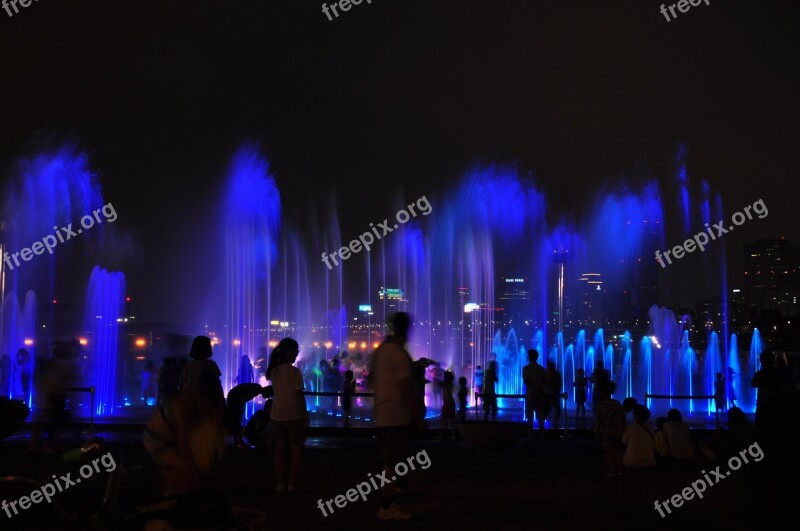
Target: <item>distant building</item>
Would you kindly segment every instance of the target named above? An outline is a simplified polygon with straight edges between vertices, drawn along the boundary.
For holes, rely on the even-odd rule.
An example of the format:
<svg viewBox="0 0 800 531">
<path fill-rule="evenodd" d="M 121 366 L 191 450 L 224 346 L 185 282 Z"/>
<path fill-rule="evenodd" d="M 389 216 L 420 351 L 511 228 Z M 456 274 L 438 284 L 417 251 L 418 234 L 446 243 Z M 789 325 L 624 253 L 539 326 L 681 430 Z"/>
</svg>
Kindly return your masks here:
<svg viewBox="0 0 800 531">
<path fill-rule="evenodd" d="M 512 326 L 520 324 L 527 320 L 532 320 L 534 316 L 534 311 L 529 283 L 527 277 L 501 277 L 498 292 L 499 294 L 497 306 L 504 308 L 503 316 L 505 323 Z"/>
<path fill-rule="evenodd" d="M 604 286 L 600 273 L 583 273 L 579 278 L 578 305 L 576 318 L 579 327 L 598 328 L 603 326 L 603 302 Z"/>
<path fill-rule="evenodd" d="M 777 310 L 782 316 L 798 316 L 798 296 L 800 296 L 800 276 L 798 272 L 800 253 L 800 247 L 792 244 L 783 238 L 759 240 L 745 245 L 743 258 L 744 272 L 743 289 L 745 306 L 749 317 L 756 315 L 765 310 Z"/>
<path fill-rule="evenodd" d="M 744 294 L 740 288 L 731 288 L 728 301 L 729 321 L 731 328 L 735 330 L 746 325 L 748 321 L 745 304 Z"/>
</svg>

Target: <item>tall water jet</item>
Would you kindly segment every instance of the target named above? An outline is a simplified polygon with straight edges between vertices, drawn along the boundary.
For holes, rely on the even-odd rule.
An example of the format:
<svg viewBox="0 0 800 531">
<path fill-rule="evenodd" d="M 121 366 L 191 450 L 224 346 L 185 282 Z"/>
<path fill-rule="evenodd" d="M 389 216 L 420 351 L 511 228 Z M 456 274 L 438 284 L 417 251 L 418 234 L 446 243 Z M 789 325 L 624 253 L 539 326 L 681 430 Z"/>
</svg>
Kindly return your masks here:
<svg viewBox="0 0 800 531">
<path fill-rule="evenodd" d="M 730 337 L 728 356 L 728 365 L 729 367 L 731 358 L 735 358 L 738 368 L 738 359 L 739 355 L 738 344 L 738 338 L 736 333 L 732 333 Z M 736 404 L 731 403 L 731 397 L 735 396 L 729 391 L 733 389 L 734 382 L 732 378 L 728 373 L 727 368 L 724 372 L 724 376 L 726 384 L 726 401 L 725 408 L 726 410 Z"/>
<path fill-rule="evenodd" d="M 712 331 L 709 333 L 708 346 L 704 356 L 704 395 L 715 395 L 715 378 L 717 373 L 721 373 L 724 379 L 724 373 L 718 337 L 716 332 Z M 712 398 L 707 401 L 707 410 L 709 415 L 714 414 L 716 410 L 715 402 Z"/>
<path fill-rule="evenodd" d="M 653 394 L 652 375 L 652 339 L 648 336 L 644 336 L 640 342 L 639 376 L 644 385 L 644 390 L 642 394 Z M 650 409 L 652 400 L 648 398 L 645 405 Z"/>
<path fill-rule="evenodd" d="M 32 407 L 33 368 L 37 354 L 36 335 L 36 295 L 32 290 L 28 290 L 22 302 L 20 303 L 15 292 L 10 292 L 2 302 L 3 310 L 3 326 L 4 342 L 0 347 L 0 352 L 9 354 L 12 360 L 11 373 L 10 397 L 22 400 Z M 25 368 L 17 363 L 19 349 L 24 349 L 28 354 Z"/>
<path fill-rule="evenodd" d="M 683 330 L 680 349 L 679 394 L 694 395 L 694 387 L 693 383 L 697 365 L 696 360 L 695 351 L 690 345 L 688 330 Z M 694 399 L 689 399 L 689 411 L 691 414 L 694 410 Z"/>
<path fill-rule="evenodd" d="M 569 344 L 564 352 L 564 358 L 561 371 L 562 381 L 562 392 L 566 391 L 572 398 L 574 404 L 574 394 L 570 391 L 572 382 L 574 381 L 575 371 L 574 346 L 573 344 Z"/>
<path fill-rule="evenodd" d="M 225 323 L 225 335 L 218 363 L 223 373 L 223 385 L 226 390 L 233 387 L 242 355 L 254 355 L 267 341 L 256 332 L 271 321 L 272 270 L 277 256 L 278 233 L 280 221 L 280 197 L 274 179 L 269 172 L 269 163 L 261 154 L 257 146 L 249 145 L 241 148 L 234 156 L 230 169 L 227 187 L 223 201 L 221 223 L 224 233 L 225 260 L 223 264 L 225 279 L 224 304 L 218 306 L 225 311 L 217 322 Z"/>
<path fill-rule="evenodd" d="M 741 406 L 745 411 L 755 411 L 758 391 L 751 386 L 750 382 L 755 374 L 759 369 L 759 357 L 765 348 L 759 329 L 754 327 L 746 368 L 739 380 L 740 384 Z"/>
<path fill-rule="evenodd" d="M 110 272 L 96 265 L 91 272 L 87 288 L 84 321 L 85 331 L 88 335 L 87 355 L 91 380 L 89 384 L 95 386 L 95 415 L 106 416 L 113 414 L 118 400 L 117 387 L 120 373 L 117 369 L 119 342 L 119 319 L 122 318 L 124 309 L 125 277 L 122 272 Z"/>
<path fill-rule="evenodd" d="M 728 357 L 726 373 L 725 377 L 727 389 L 727 398 L 731 406 L 737 406 L 747 411 L 742 405 L 741 401 L 742 399 L 740 387 L 741 377 L 739 354 L 735 340 L 732 340 L 731 347 Z"/>
<path fill-rule="evenodd" d="M 622 359 L 623 359 L 620 377 L 620 386 L 624 391 L 626 397 L 634 396 L 633 381 L 633 365 L 631 342 L 631 335 L 629 331 L 625 331 L 622 338 Z"/>
<path fill-rule="evenodd" d="M 614 380 L 619 376 L 614 374 L 614 353 L 613 344 L 609 343 L 604 352 L 603 359 L 603 368 L 607 370 L 612 380 Z"/>
<path fill-rule="evenodd" d="M 585 329 L 580 329 L 577 334 L 575 342 L 574 356 L 575 362 L 575 366 L 578 368 L 583 368 L 585 372 L 586 362 L 586 333 Z"/>
</svg>

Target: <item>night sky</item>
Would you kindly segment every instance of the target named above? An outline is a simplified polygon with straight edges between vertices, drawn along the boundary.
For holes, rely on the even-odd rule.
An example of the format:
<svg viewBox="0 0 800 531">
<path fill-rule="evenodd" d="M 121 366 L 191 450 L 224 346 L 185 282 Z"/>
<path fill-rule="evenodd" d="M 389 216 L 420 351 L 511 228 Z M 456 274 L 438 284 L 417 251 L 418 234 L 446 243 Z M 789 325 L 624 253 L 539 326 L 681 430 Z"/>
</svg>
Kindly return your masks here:
<svg viewBox="0 0 800 531">
<path fill-rule="evenodd" d="M 452 189 L 467 166 L 484 161 L 514 162 L 544 189 L 555 218 L 586 210 L 604 179 L 638 175 L 637 168 L 670 182 L 677 142 L 687 143 L 690 182 L 695 189 L 703 179 L 723 195 L 726 216 L 761 197 L 769 208 L 768 218 L 747 223 L 727 237 L 733 286 L 739 279 L 742 242 L 781 235 L 800 243 L 800 230 L 796 221 L 800 76 L 798 72 L 800 2 L 712 0 L 667 23 L 655 2 L 638 0 L 605 2 L 489 0 L 479 1 L 377 0 L 354 7 L 331 22 L 322 14 L 320 1 L 280 0 L 133 2 L 39 0 L 10 18 L 0 10 L 0 178 L 8 178 L 18 158 L 37 149 L 46 140 L 72 139 L 90 152 L 107 200 L 114 203 L 121 223 L 135 236 L 137 257 L 129 264 L 131 289 L 143 299 L 141 311 L 155 320 L 169 320 L 183 307 L 162 299 L 163 287 L 181 278 L 181 242 L 201 237 L 210 206 L 218 198 L 231 156 L 242 142 L 258 141 L 269 158 L 286 214 L 301 219 L 312 204 L 320 204 L 335 192 L 344 240 L 395 212 L 393 197 L 400 189 L 409 200 Z M 693 272 L 678 265 L 674 275 L 690 279 Z M 218 259 L 210 248 L 206 260 Z"/>
</svg>

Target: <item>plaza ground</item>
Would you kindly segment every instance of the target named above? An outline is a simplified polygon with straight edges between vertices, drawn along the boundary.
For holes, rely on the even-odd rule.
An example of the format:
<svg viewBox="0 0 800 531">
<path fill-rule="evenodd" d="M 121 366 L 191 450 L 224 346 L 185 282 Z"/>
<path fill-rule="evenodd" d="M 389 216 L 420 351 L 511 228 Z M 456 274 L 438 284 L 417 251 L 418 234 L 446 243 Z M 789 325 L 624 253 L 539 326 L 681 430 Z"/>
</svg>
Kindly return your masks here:
<svg viewBox="0 0 800 531">
<path fill-rule="evenodd" d="M 654 509 L 654 500 L 667 500 L 719 465 L 724 473 L 727 463 L 700 461 L 676 463 L 649 470 L 626 469 L 624 477 L 605 478 L 604 455 L 589 428 L 548 429 L 544 439 L 523 439 L 508 447 L 491 450 L 478 448 L 464 439 L 440 440 L 432 429 L 413 440 L 412 451 L 426 450 L 431 462 L 429 469 L 417 471 L 420 491 L 398 497 L 399 506 L 413 515 L 411 520 L 386 522 L 376 519 L 380 495 L 373 493 L 324 517 L 316 504 L 343 494 L 380 470 L 374 429 L 364 427 L 345 430 L 318 416 L 312 427 L 304 455 L 302 479 L 298 492 L 276 494 L 271 455 L 264 449 L 234 449 L 228 443 L 219 472 L 208 480 L 208 487 L 223 494 L 234 506 L 263 512 L 263 529 L 278 530 L 326 529 L 494 529 L 753 529 L 761 527 L 783 508 L 777 478 L 786 471 L 785 453 L 763 446 L 764 460 L 745 464 L 706 491 L 702 499 L 693 498 L 663 518 Z M 141 425 L 133 424 L 99 425 L 97 435 L 121 453 L 125 467 L 138 466 L 142 469 L 123 478 L 116 518 L 157 499 L 158 473 L 141 445 Z M 28 451 L 28 429 L 0 442 L 0 475 L 23 475 L 46 481 L 54 474 L 76 473 L 80 464 L 64 462 L 62 455 Z M 58 529 L 44 505 L 37 505 L 10 520 L 1 512 L 2 529 Z M 85 507 L 98 504 L 102 494 L 77 486 L 61 495 L 66 506 Z M 85 438 L 76 424 L 66 432 L 66 443 L 77 447 Z M 713 430 L 695 424 L 693 434 L 698 438 L 713 437 Z M 439 426 L 435 418 L 428 425 Z"/>
</svg>

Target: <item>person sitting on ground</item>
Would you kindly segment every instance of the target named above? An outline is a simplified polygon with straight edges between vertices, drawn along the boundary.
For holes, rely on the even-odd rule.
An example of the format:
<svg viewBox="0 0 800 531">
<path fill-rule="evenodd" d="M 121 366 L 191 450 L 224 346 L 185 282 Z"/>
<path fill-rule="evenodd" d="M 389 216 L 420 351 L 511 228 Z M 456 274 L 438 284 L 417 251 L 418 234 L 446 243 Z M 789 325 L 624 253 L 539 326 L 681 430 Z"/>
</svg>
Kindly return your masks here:
<svg viewBox="0 0 800 531">
<path fill-rule="evenodd" d="M 666 457 L 668 454 L 668 450 L 666 436 L 663 427 L 667 420 L 666 417 L 658 417 L 656 420 L 656 427 L 654 445 L 658 457 Z"/>
<path fill-rule="evenodd" d="M 718 429 L 716 435 L 716 449 L 719 457 L 726 460 L 740 451 L 755 442 L 755 431 L 753 426 L 740 408 L 734 406 L 728 410 L 728 416 L 726 427 Z"/>
<path fill-rule="evenodd" d="M 627 467 L 648 468 L 652 468 L 656 466 L 656 462 L 655 435 L 653 431 L 646 423 L 650 416 L 650 411 L 646 406 L 638 404 L 633 407 L 633 416 L 634 422 L 627 425 L 622 437 L 622 441 L 626 448 L 623 454 L 623 464 Z"/>
<path fill-rule="evenodd" d="M 679 459 L 693 459 L 697 458 L 697 450 L 692 440 L 689 428 L 682 420 L 682 415 L 678 409 L 672 408 L 667 412 L 667 420 L 664 424 L 663 429 L 667 444 L 667 455 Z"/>
<path fill-rule="evenodd" d="M 636 398 L 632 397 L 627 397 L 622 401 L 622 405 L 624 412 L 625 410 L 626 415 L 633 412 L 635 407 L 638 403 Z"/>
<path fill-rule="evenodd" d="M 145 429 L 143 441 L 146 450 L 152 459 L 161 469 L 164 497 L 171 497 L 201 488 L 202 477 L 210 473 L 221 459 L 223 450 L 224 430 L 220 424 L 213 422 L 216 407 L 211 397 L 182 390 L 164 400 L 164 404 L 157 406 Z"/>
<path fill-rule="evenodd" d="M 233 515 L 231 504 L 221 493 L 212 491 L 204 486 L 204 478 L 216 470 L 222 458 L 224 446 L 224 429 L 222 424 L 213 421 L 217 407 L 211 396 L 193 393 L 183 389 L 165 398 L 163 403 L 157 406 L 145 429 L 143 441 L 146 452 L 161 471 L 162 500 L 139 509 L 132 515 L 126 518 L 131 529 L 154 529 L 201 528 L 224 525 Z"/>
</svg>

